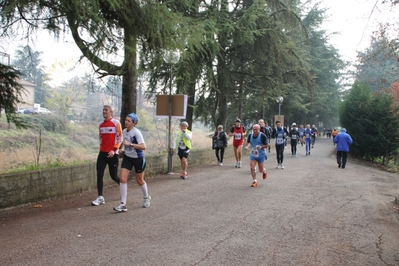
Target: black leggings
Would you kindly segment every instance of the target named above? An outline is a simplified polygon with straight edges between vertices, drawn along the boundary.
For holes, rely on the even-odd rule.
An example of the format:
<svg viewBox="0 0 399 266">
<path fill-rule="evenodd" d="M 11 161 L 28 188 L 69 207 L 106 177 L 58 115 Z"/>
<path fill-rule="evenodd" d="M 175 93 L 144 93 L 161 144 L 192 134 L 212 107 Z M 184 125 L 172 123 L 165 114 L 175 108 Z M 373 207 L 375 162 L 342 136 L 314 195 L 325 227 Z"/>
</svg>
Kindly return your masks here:
<svg viewBox="0 0 399 266">
<path fill-rule="evenodd" d="M 291 139 L 291 149 L 292 155 L 296 155 L 297 151 L 297 141 L 296 139 L 294 140 Z"/>
<path fill-rule="evenodd" d="M 283 144 L 279 145 L 275 145 L 276 149 L 277 157 L 277 162 L 278 164 L 282 164 L 283 162 L 284 157 L 283 152 L 284 154 L 285 145 Z"/>
<path fill-rule="evenodd" d="M 108 154 L 107 152 L 101 152 L 98 154 L 96 166 L 97 172 L 97 182 L 98 196 L 102 196 L 103 192 L 103 178 L 106 166 L 107 164 L 109 168 L 109 173 L 111 177 L 115 182 L 119 184 L 120 180 L 117 174 L 119 161 L 119 155 L 117 154 L 110 158 L 107 158 Z"/>
<path fill-rule="evenodd" d="M 223 161 L 225 148 L 215 148 L 215 152 L 217 160 L 222 163 Z M 219 153 L 220 151 L 220 155 L 219 157 Z"/>
</svg>

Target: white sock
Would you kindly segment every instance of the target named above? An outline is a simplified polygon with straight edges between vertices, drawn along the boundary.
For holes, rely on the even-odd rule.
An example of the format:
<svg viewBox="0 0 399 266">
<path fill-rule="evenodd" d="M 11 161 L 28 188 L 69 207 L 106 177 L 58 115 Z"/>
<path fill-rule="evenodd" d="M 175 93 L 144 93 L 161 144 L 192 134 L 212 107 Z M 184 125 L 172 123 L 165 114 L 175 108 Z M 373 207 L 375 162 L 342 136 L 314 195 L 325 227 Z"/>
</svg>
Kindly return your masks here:
<svg viewBox="0 0 399 266">
<path fill-rule="evenodd" d="M 120 187 L 121 201 L 125 206 L 127 202 L 126 203 L 127 197 L 127 183 L 120 183 Z"/>
<path fill-rule="evenodd" d="M 144 197 L 148 197 L 148 190 L 146 182 L 145 181 L 143 186 L 141 186 L 141 191 L 142 189 L 143 195 Z"/>
<path fill-rule="evenodd" d="M 254 179 L 253 182 L 257 182 L 257 179 Z"/>
</svg>

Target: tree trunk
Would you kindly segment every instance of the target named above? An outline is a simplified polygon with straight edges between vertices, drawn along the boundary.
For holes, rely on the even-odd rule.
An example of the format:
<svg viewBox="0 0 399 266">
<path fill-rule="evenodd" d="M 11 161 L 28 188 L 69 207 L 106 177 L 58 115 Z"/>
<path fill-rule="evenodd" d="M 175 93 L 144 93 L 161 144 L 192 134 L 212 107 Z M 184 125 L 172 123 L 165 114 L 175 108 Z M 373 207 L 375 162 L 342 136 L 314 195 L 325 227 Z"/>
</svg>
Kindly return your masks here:
<svg viewBox="0 0 399 266">
<path fill-rule="evenodd" d="M 189 125 L 190 129 L 192 130 L 193 117 L 194 113 L 194 108 L 191 106 L 194 106 L 195 102 L 195 92 L 196 92 L 195 88 L 196 84 L 195 81 L 193 82 L 191 82 L 188 88 L 187 94 L 188 96 L 188 103 L 186 115 L 186 120 Z"/>
<path fill-rule="evenodd" d="M 225 126 L 226 128 L 227 116 L 227 96 L 226 96 L 229 92 L 227 81 L 227 72 L 228 72 L 225 65 L 224 54 L 223 54 L 219 56 L 218 55 L 217 82 L 217 89 L 220 91 L 217 93 L 218 101 L 217 117 L 215 127 L 216 129 L 219 124 Z"/>
<path fill-rule="evenodd" d="M 127 29 L 125 29 L 125 46 L 124 53 L 125 51 L 124 68 L 125 70 L 123 74 L 122 91 L 122 102 L 120 120 L 122 122 L 122 126 L 124 129 L 124 121 L 127 115 L 132 112 L 137 113 L 137 107 L 136 109 L 137 99 L 137 62 L 136 47 L 137 41 L 135 35 Z"/>
</svg>

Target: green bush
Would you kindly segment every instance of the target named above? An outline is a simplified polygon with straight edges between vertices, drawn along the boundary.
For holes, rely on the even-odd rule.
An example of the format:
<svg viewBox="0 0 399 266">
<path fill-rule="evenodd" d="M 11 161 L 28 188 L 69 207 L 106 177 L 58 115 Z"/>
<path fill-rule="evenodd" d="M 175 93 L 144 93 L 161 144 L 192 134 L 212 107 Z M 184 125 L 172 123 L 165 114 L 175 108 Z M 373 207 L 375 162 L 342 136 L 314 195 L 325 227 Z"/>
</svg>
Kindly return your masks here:
<svg viewBox="0 0 399 266">
<path fill-rule="evenodd" d="M 342 127 L 345 127 L 354 140 L 351 149 L 351 154 L 356 157 L 370 159 L 374 160 L 376 158 L 381 157 L 384 164 L 386 159 L 390 159 L 395 154 L 399 147 L 399 107 L 394 102 L 393 96 L 387 92 L 380 92 L 373 94 L 367 83 L 364 83 L 356 81 L 353 86 L 350 92 L 341 104 L 339 111 L 339 116 Z"/>
</svg>

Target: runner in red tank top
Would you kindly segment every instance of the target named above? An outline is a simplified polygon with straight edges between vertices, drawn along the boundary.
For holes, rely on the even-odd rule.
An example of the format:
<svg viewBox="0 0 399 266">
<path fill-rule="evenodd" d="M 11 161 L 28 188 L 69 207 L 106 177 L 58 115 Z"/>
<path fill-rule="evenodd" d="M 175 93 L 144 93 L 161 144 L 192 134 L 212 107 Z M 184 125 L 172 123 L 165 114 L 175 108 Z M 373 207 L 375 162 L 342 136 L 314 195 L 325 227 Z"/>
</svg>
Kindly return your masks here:
<svg viewBox="0 0 399 266">
<path fill-rule="evenodd" d="M 241 168 L 242 166 L 241 157 L 242 159 L 242 150 L 244 142 L 245 132 L 245 127 L 241 125 L 241 121 L 242 120 L 238 119 L 235 121 L 235 125 L 231 128 L 229 135 L 233 137 L 233 144 L 234 152 L 236 160 L 236 168 Z"/>
</svg>

